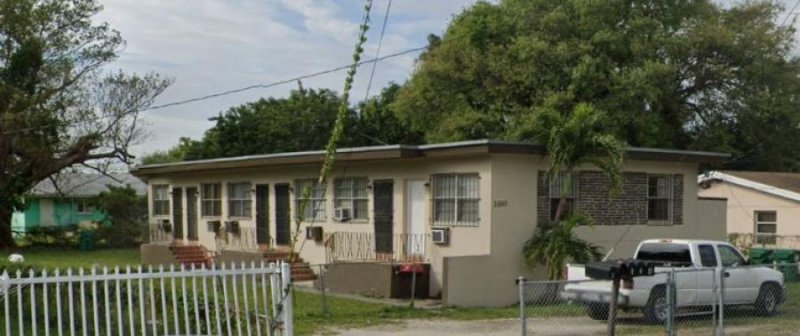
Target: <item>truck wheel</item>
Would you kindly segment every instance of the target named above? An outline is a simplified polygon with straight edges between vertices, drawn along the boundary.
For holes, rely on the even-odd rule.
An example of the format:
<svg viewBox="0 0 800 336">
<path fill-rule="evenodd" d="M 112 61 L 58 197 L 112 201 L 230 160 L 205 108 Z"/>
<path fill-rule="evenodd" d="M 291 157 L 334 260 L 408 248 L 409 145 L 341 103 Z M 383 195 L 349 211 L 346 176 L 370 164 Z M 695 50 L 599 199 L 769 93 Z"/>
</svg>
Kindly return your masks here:
<svg viewBox="0 0 800 336">
<path fill-rule="evenodd" d="M 642 310 L 646 321 L 650 323 L 654 323 L 662 324 L 667 320 L 668 316 L 669 305 L 666 296 L 664 287 L 657 287 L 652 290 L 647 303 Z"/>
<path fill-rule="evenodd" d="M 608 319 L 609 305 L 602 303 L 590 303 L 586 305 L 586 310 L 587 314 L 590 318 L 594 320 L 603 321 Z"/>
<path fill-rule="evenodd" d="M 766 283 L 761 286 L 755 305 L 756 314 L 760 316 L 772 316 L 776 314 L 782 293 L 780 287 L 772 283 Z"/>
</svg>

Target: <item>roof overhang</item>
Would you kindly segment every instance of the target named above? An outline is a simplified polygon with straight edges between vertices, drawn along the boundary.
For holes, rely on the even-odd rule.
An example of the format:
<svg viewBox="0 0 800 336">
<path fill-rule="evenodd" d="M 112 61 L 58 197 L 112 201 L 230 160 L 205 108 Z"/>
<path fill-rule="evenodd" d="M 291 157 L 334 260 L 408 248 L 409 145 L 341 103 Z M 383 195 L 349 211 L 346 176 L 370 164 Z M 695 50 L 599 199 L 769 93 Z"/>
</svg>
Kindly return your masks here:
<svg viewBox="0 0 800 336">
<path fill-rule="evenodd" d="M 765 184 L 717 171 L 712 171 L 698 176 L 698 184 L 710 183 L 717 181 L 721 181 L 742 187 L 757 191 L 787 199 L 800 202 L 800 193 L 795 192 Z"/>
<path fill-rule="evenodd" d="M 487 154 L 545 154 L 545 148 L 541 145 L 529 143 L 493 140 L 473 140 L 468 141 L 423 145 L 397 145 L 366 147 L 344 148 L 336 151 L 336 160 L 342 162 L 363 162 L 401 159 L 469 156 Z M 187 172 L 214 171 L 218 170 L 258 168 L 272 166 L 301 165 L 323 163 L 325 151 L 298 152 L 255 155 L 180 162 L 137 166 L 130 171 L 135 175 L 141 177 Z M 719 153 L 642 148 L 627 148 L 626 159 L 682 162 L 693 163 L 718 163 L 727 159 L 730 155 Z"/>
</svg>

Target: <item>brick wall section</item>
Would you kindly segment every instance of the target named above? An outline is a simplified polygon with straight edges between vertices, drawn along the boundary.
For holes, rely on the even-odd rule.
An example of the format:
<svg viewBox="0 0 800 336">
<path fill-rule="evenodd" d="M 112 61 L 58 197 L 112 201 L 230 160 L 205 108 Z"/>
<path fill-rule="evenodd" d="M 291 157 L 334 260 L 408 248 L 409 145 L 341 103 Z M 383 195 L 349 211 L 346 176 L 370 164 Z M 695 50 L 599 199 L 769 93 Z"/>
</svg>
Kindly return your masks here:
<svg viewBox="0 0 800 336">
<path fill-rule="evenodd" d="M 684 183 L 682 174 L 677 174 L 673 176 L 673 224 L 678 225 L 683 224 L 683 193 Z"/>
<path fill-rule="evenodd" d="M 648 189 L 647 173 L 627 172 L 623 174 L 623 181 L 622 192 L 616 195 L 610 193 L 608 180 L 601 172 L 593 171 L 582 171 L 577 173 L 577 209 L 586 213 L 594 219 L 596 225 L 647 225 Z M 549 215 L 548 182 L 546 172 L 538 171 L 537 201 L 537 218 L 540 223 L 549 222 Z M 673 176 L 673 224 L 683 224 L 683 175 L 678 174 Z"/>
<path fill-rule="evenodd" d="M 592 217 L 596 225 L 630 225 L 647 223 L 647 173 L 623 173 L 623 179 L 622 192 L 613 196 L 609 189 L 609 180 L 601 172 L 591 171 L 581 171 L 579 175 L 577 208 Z"/>
</svg>

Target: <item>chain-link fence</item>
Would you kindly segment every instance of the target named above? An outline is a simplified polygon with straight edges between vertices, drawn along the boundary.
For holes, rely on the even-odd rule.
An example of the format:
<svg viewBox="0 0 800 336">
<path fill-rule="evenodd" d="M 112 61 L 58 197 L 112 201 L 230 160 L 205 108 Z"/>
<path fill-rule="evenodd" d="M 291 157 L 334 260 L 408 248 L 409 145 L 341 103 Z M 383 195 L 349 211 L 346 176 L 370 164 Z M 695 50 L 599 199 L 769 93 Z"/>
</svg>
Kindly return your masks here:
<svg viewBox="0 0 800 336">
<path fill-rule="evenodd" d="M 620 281 L 616 313 L 610 314 L 612 281 L 587 280 L 531 281 L 519 279 L 519 288 L 522 335 L 651 335 L 655 334 L 680 335 L 800 335 L 800 264 L 773 264 L 710 268 L 678 267 L 670 269 L 659 269 L 656 275 Z"/>
</svg>

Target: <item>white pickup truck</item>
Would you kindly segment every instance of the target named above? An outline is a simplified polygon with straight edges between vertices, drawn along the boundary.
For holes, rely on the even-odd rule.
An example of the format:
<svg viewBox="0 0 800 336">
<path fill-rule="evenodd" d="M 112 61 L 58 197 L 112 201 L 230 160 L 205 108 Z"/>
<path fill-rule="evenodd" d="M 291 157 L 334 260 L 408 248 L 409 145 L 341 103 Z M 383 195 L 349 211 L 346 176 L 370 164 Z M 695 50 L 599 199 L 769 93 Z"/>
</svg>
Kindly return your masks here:
<svg viewBox="0 0 800 336">
<path fill-rule="evenodd" d="M 724 305 L 753 305 L 759 315 L 768 316 L 775 314 L 778 306 L 784 299 L 783 273 L 767 267 L 747 266 L 747 260 L 729 243 L 714 241 L 658 239 L 641 241 L 634 255 L 635 259 L 657 263 L 654 276 L 636 277 L 631 281 L 624 281 L 619 291 L 618 302 L 619 307 L 624 310 L 641 309 L 646 320 L 655 323 L 662 323 L 668 318 L 666 292 L 667 273 L 674 269 L 677 309 L 719 305 L 719 281 L 724 277 Z M 569 281 L 561 293 L 562 298 L 572 301 L 586 304 L 588 314 L 591 318 L 599 320 L 607 319 L 609 300 L 611 292 L 611 281 L 591 280 L 585 276 L 585 269 L 583 265 L 568 265 L 567 276 Z"/>
</svg>

